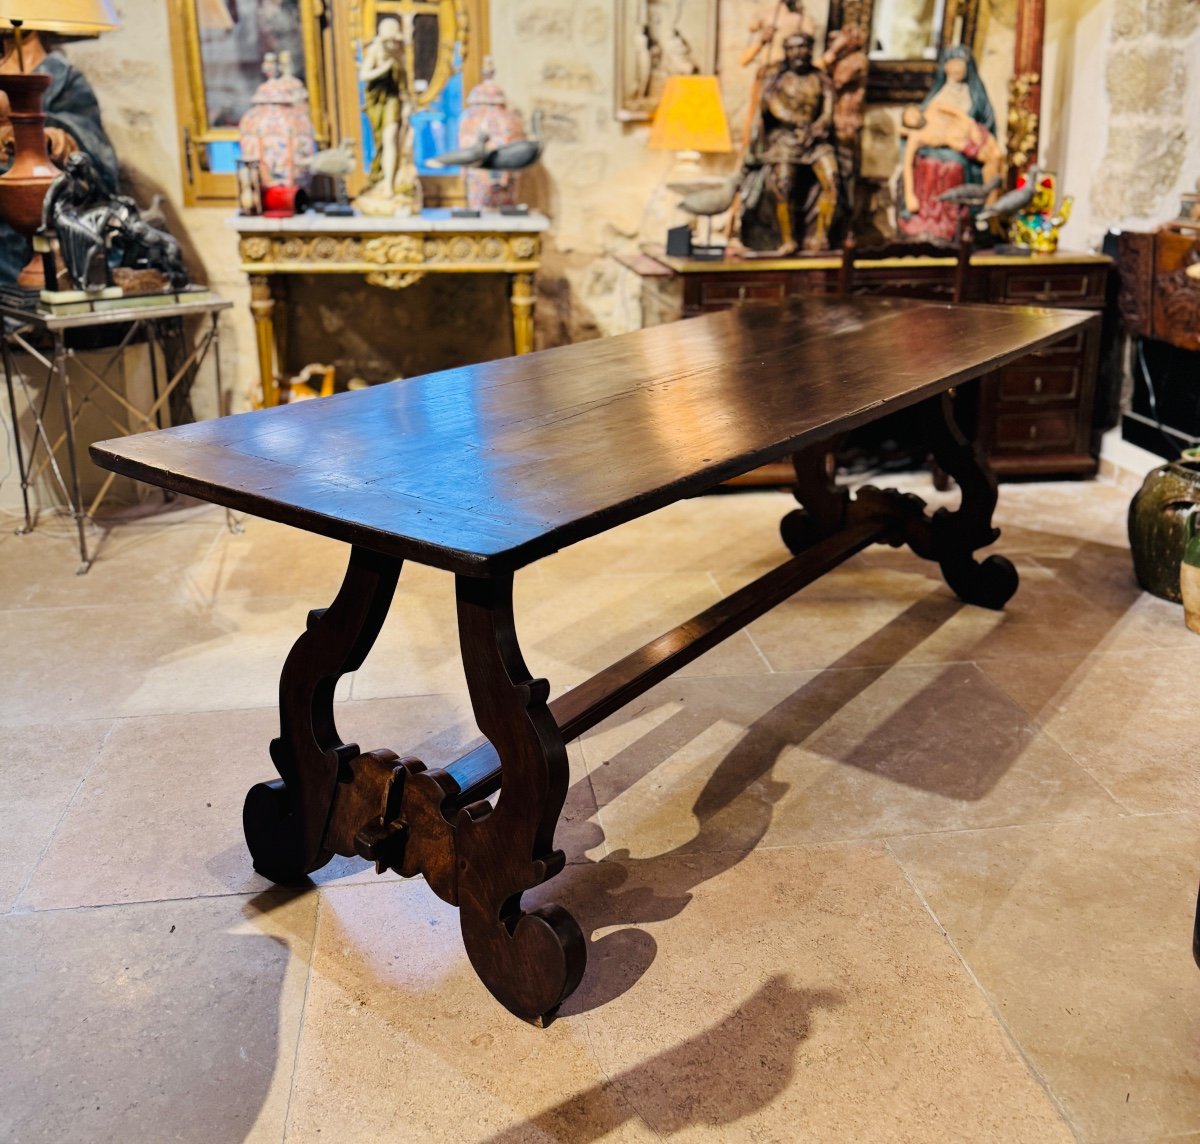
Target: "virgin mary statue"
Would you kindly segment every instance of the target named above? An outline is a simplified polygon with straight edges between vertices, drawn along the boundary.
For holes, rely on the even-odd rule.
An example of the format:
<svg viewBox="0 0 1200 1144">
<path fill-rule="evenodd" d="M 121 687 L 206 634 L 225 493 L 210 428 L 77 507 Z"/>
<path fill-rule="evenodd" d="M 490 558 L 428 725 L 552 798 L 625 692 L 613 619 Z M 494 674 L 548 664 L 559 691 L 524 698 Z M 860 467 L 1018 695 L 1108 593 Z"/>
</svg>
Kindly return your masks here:
<svg viewBox="0 0 1200 1144">
<path fill-rule="evenodd" d="M 985 168 L 991 175 L 1002 161 L 1002 152 L 995 137 L 995 113 L 968 46 L 955 44 L 945 51 L 936 70 L 933 87 L 919 108 L 907 108 L 902 121 L 908 140 L 906 147 L 915 147 L 915 156 L 905 156 L 906 166 L 911 162 L 910 183 L 917 202 L 915 211 L 910 196 L 901 193 L 897 221 L 901 234 L 955 240 L 959 210 L 954 204 L 937 201 L 940 193 L 965 183 L 982 183 Z"/>
</svg>

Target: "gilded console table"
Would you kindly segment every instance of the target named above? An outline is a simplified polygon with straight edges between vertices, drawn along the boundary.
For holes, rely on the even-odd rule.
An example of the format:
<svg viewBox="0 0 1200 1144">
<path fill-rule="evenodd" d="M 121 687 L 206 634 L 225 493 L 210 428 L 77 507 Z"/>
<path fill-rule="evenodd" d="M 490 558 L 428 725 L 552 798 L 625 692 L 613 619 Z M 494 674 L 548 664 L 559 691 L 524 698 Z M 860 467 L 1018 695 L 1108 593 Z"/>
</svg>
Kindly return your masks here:
<svg viewBox="0 0 1200 1144">
<path fill-rule="evenodd" d="M 250 278 L 263 406 L 277 405 L 279 369 L 283 365 L 277 316 L 284 301 L 287 275 L 345 274 L 359 276 L 372 285 L 399 291 L 434 273 L 503 274 L 509 276 L 515 352 L 522 355 L 533 350 L 534 277 L 540 265 L 541 235 L 549 226 L 549 220 L 538 212 L 512 216 L 489 211 L 477 218 L 452 217 L 450 210 L 428 210 L 413 218 L 379 218 L 362 215 L 332 217 L 313 212 L 288 218 L 234 217 L 229 224 L 238 233 L 241 268 Z"/>
</svg>

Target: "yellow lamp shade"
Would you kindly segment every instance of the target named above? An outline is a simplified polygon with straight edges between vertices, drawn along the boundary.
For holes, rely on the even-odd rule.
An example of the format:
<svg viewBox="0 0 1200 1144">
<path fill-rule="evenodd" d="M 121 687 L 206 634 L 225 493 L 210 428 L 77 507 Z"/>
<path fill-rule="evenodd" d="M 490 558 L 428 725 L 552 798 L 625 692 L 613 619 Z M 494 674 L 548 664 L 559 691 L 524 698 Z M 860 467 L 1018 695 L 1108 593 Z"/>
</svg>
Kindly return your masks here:
<svg viewBox="0 0 1200 1144">
<path fill-rule="evenodd" d="M 26 31 L 44 31 L 70 35 L 90 35 L 117 29 L 120 23 L 110 0 L 0 0 L 0 31 L 10 30 L 16 22 Z"/>
<path fill-rule="evenodd" d="M 732 142 L 717 78 L 713 76 L 673 76 L 668 79 L 652 124 L 649 146 L 655 149 L 714 153 L 732 151 Z"/>
</svg>

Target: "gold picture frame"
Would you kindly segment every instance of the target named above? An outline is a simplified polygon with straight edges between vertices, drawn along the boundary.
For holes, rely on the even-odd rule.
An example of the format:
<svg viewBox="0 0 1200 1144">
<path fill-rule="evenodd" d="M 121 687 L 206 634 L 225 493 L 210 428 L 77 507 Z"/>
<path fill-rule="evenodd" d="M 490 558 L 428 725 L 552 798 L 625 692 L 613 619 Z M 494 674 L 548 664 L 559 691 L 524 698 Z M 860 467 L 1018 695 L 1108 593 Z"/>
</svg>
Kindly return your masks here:
<svg viewBox="0 0 1200 1144">
<path fill-rule="evenodd" d="M 616 6 L 616 118 L 624 123 L 652 120 L 666 80 L 672 74 L 715 74 L 717 55 L 718 0 L 615 0 Z"/>
<path fill-rule="evenodd" d="M 435 15 L 438 20 L 438 40 L 436 58 L 424 90 L 418 93 L 418 109 L 423 109 L 435 101 L 454 72 L 457 47 L 465 95 L 482 79 L 482 61 L 489 51 L 488 0 L 333 0 L 335 16 L 333 28 L 333 54 L 336 66 L 336 101 L 339 138 L 354 138 L 360 155 L 366 155 L 361 109 L 361 95 L 358 74 L 363 45 L 375 36 L 380 17 L 396 14 L 404 24 L 421 15 Z M 426 206 L 456 206 L 465 201 L 461 176 L 421 176 Z M 346 179 L 346 187 L 351 196 L 359 194 L 368 183 L 365 170 L 357 170 Z M 410 74 L 416 74 L 416 59 L 409 57 Z M 410 28 L 405 27 L 405 39 L 412 45 Z"/>
<path fill-rule="evenodd" d="M 463 55 L 467 54 L 471 39 L 471 18 L 466 0 L 362 0 L 362 20 L 361 35 L 364 42 L 374 39 L 379 21 L 388 15 L 399 18 L 403 27 L 408 57 L 409 74 L 416 76 L 424 82 L 415 93 L 418 109 L 424 109 L 436 100 L 456 70 L 456 46 L 461 46 Z M 428 45 L 429 37 L 422 34 L 421 24 L 436 19 L 436 43 L 431 49 Z"/>
<path fill-rule="evenodd" d="M 236 144 L 239 138 L 238 121 L 249 106 L 249 97 L 261 79 L 261 55 L 282 46 L 292 53 L 297 71 L 303 78 L 309 95 L 309 109 L 320 146 L 330 143 L 325 46 L 321 15 L 325 8 L 324 0 L 286 0 L 272 5 L 268 19 L 258 22 L 261 0 L 239 0 L 233 13 L 225 0 L 170 0 L 170 26 L 176 88 L 180 111 L 180 129 L 185 201 L 189 206 L 236 200 L 236 173 L 212 170 L 213 145 Z"/>
</svg>

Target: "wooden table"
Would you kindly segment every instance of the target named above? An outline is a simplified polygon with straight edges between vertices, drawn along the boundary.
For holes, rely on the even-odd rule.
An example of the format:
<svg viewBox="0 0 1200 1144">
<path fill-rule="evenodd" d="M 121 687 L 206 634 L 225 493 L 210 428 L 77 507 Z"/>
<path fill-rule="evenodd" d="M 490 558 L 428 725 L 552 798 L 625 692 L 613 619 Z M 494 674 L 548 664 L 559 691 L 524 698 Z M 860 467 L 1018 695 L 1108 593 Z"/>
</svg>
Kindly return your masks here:
<svg viewBox="0 0 1200 1144">
<path fill-rule="evenodd" d="M 1109 363 L 1116 333 L 1115 314 L 1051 347 L 989 372 L 981 381 L 977 407 L 958 410 L 994 471 L 1003 476 L 1093 475 L 1098 467 L 1100 433 L 1096 419 L 1098 388 L 1102 419 L 1116 413 L 1107 407 L 1120 383 L 1100 372 L 1101 363 Z M 672 258 L 653 246 L 640 254 L 617 259 L 640 278 L 644 326 L 736 308 L 779 304 L 790 298 L 837 292 L 841 253 L 780 259 L 734 258 L 718 261 Z M 1038 305 L 1105 312 L 1112 260 L 1100 254 L 1066 252 L 1032 257 L 980 250 L 972 254 L 964 301 L 1009 305 Z M 864 262 L 855 275 L 863 293 L 950 301 L 954 286 L 955 258 L 910 257 Z M 779 483 L 765 472 L 766 483 Z"/>
<path fill-rule="evenodd" d="M 431 209 L 411 218 L 382 218 L 360 215 L 340 217 L 311 212 L 284 219 L 236 215 L 228 224 L 238 232 L 242 271 L 249 275 L 263 405 L 277 405 L 279 369 L 287 367 L 279 316 L 287 300 L 287 280 L 297 275 L 355 275 L 378 287 L 400 291 L 418 282 L 427 274 L 502 274 L 509 277 L 515 353 L 519 355 L 533 351 L 535 276 L 540 264 L 541 235 L 549 226 L 549 219 L 537 212 L 512 216 L 489 210 L 477 218 L 454 218 L 449 209 Z"/>
<path fill-rule="evenodd" d="M 520 896 L 564 868 L 553 837 L 569 782 L 565 744 L 810 582 L 872 543 L 904 544 L 940 565 L 949 585 L 966 602 L 1001 608 L 1018 586 L 1016 571 L 1003 557 L 974 558 L 999 535 L 991 523 L 997 485 L 950 416 L 946 391 L 1098 320 L 1086 314 L 1042 309 L 965 307 L 893 300 L 815 298 L 773 309 L 748 309 L 340 395 L 93 446 L 96 462 L 128 475 L 346 542 L 352 546 L 344 585 L 329 609 L 316 611 L 282 668 L 280 733 L 270 750 L 281 779 L 250 789 L 243 819 L 255 869 L 276 882 L 297 881 L 338 854 L 360 856 L 407 876 L 423 874 L 433 892 L 459 908 L 465 950 L 485 986 L 513 1013 L 540 1024 L 575 989 L 585 968 L 585 942 L 576 920 L 556 905 L 523 912 Z M 781 535 L 794 556 L 758 580 L 555 699 L 522 660 L 513 615 L 513 574 L 540 558 L 774 459 L 793 455 L 800 508 L 784 516 Z M 339 676 L 359 668 L 381 628 L 405 559 L 445 570 L 455 576 L 461 654 L 476 721 L 487 742 L 444 770 L 343 741 L 336 729 L 332 699 Z M 938 461 L 961 486 L 961 507 L 929 516 L 919 498 L 864 487 L 853 499 L 826 479 L 824 460 L 832 439 L 853 427 L 909 409 Z"/>
</svg>

